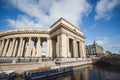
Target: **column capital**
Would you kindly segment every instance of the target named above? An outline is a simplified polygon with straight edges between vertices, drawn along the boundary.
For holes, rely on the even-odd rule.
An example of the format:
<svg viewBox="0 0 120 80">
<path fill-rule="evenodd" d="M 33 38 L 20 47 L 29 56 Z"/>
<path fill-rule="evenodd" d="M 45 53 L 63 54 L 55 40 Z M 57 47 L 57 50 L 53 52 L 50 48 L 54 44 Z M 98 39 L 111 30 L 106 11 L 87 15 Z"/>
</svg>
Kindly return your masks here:
<svg viewBox="0 0 120 80">
<path fill-rule="evenodd" d="M 82 42 L 84 43 L 83 39 Z"/>
<path fill-rule="evenodd" d="M 48 37 L 47 36 L 47 40 L 50 40 L 52 38 Z"/>
<path fill-rule="evenodd" d="M 13 37 L 13 39 L 16 39 L 16 37 Z"/>
<path fill-rule="evenodd" d="M 39 39 L 41 39 L 41 37 L 36 37 Z"/>
<path fill-rule="evenodd" d="M 28 37 L 28 39 L 31 39 L 33 37 Z"/>
<path fill-rule="evenodd" d="M 21 40 L 23 40 L 23 37 L 18 38 Z"/>
<path fill-rule="evenodd" d="M 80 42 L 83 42 L 83 40 L 80 40 Z"/>
<path fill-rule="evenodd" d="M 5 39 L 7 40 L 11 39 L 9 38 Z"/>
</svg>

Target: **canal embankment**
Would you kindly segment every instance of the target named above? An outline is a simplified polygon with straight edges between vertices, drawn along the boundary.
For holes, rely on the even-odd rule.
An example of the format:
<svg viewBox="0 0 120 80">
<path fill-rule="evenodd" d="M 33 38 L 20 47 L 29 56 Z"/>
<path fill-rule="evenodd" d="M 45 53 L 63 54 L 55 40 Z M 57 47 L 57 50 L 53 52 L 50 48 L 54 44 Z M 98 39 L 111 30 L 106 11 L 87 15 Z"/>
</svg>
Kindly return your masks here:
<svg viewBox="0 0 120 80">
<path fill-rule="evenodd" d="M 55 62 L 53 61 L 45 61 L 43 62 L 34 62 L 20 63 L 13 63 L 15 64 L 11 63 L 8 63 L 0 64 L 0 71 L 5 71 L 12 70 L 16 71 L 17 74 L 21 74 L 22 72 L 27 70 L 38 69 L 40 67 L 46 67 L 51 66 L 55 66 Z"/>
<path fill-rule="evenodd" d="M 83 60 L 78 60 L 74 61 L 76 60 L 72 61 L 55 61 L 57 60 L 53 61 L 48 61 L 34 62 L 19 63 L 6 63 L 0 64 L 0 71 L 5 71 L 12 70 L 16 71 L 17 74 L 21 74 L 23 71 L 37 69 L 41 67 L 48 67 L 62 65 L 72 65 L 74 67 L 82 65 L 92 64 L 94 61 L 93 59 L 87 59 Z"/>
</svg>

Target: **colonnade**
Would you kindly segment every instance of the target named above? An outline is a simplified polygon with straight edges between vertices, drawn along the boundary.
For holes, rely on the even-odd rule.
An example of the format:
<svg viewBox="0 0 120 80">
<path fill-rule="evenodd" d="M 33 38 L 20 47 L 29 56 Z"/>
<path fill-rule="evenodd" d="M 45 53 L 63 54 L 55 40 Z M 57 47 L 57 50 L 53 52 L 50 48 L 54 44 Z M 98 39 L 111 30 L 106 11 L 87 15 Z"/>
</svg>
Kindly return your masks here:
<svg viewBox="0 0 120 80">
<path fill-rule="evenodd" d="M 71 58 L 75 58 L 86 57 L 85 50 L 84 40 L 83 42 L 82 40 L 71 37 L 65 34 L 59 34 L 61 35 L 57 35 L 57 36 L 53 38 L 52 42 L 52 46 L 53 50 L 52 53 L 53 53 L 52 57 L 62 57 Z"/>
<path fill-rule="evenodd" d="M 47 41 L 47 51 L 46 55 L 49 56 L 50 52 L 49 53 L 50 49 L 51 48 L 49 48 L 51 44 L 50 43 L 50 39 L 48 38 L 43 39 L 39 37 L 22 37 L 18 38 L 11 38 L 0 40 L 0 56 L 7 57 L 7 56 L 12 57 L 41 57 L 42 51 L 42 44 L 43 40 Z"/>
<path fill-rule="evenodd" d="M 45 40 L 47 42 L 46 51 L 46 57 L 59 57 L 70 58 L 74 58 L 79 57 L 77 58 L 84 57 L 85 57 L 84 41 L 74 38 L 72 38 L 65 34 L 61 34 L 50 38 L 46 37 L 21 37 L 11 38 L 1 39 L 0 42 L 0 56 L 5 57 L 41 57 L 42 55 L 42 44 Z"/>
<path fill-rule="evenodd" d="M 68 49 L 69 53 L 68 51 L 68 57 L 75 58 L 76 57 L 80 58 L 81 57 L 85 57 L 86 55 L 85 54 L 85 50 L 84 45 L 85 47 L 84 42 L 85 41 L 74 39 L 76 38 L 71 39 L 73 38 L 69 38 L 68 42 L 69 40 L 69 49 L 68 47 L 69 51 Z"/>
</svg>

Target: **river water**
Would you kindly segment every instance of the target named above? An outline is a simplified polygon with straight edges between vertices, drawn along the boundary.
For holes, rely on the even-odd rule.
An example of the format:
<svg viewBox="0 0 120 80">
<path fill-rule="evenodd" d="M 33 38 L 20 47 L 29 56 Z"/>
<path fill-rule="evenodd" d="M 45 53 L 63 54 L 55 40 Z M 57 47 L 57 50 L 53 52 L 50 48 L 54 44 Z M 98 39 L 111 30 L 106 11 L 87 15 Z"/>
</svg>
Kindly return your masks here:
<svg viewBox="0 0 120 80">
<path fill-rule="evenodd" d="M 66 73 L 54 76 L 44 78 L 38 79 L 36 80 L 107 80 L 107 78 L 111 78 L 110 79 L 114 78 L 114 80 L 120 80 L 120 76 L 119 78 L 120 74 L 120 65 L 119 67 L 115 66 L 103 66 L 89 65 L 85 65 L 83 66 L 76 67 L 73 69 L 75 70 L 67 73 Z M 24 80 L 26 79 L 21 79 L 17 78 L 16 80 Z"/>
</svg>

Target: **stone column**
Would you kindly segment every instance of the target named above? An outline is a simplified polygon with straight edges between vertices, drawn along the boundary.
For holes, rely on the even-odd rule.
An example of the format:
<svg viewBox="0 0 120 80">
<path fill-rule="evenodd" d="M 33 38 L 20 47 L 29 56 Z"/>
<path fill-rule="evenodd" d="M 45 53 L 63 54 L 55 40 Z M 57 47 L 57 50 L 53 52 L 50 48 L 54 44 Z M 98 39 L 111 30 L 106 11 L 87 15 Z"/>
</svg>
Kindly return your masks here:
<svg viewBox="0 0 120 80">
<path fill-rule="evenodd" d="M 5 44 L 5 45 L 2 56 L 6 56 L 8 46 L 9 42 L 9 40 L 8 38 Z"/>
<path fill-rule="evenodd" d="M 52 40 L 52 57 L 57 57 L 56 50 L 56 42 L 53 38 Z"/>
<path fill-rule="evenodd" d="M 73 42 L 73 48 L 74 54 L 74 58 L 77 57 L 77 46 L 76 39 L 74 39 Z"/>
<path fill-rule="evenodd" d="M 67 57 L 70 57 L 69 48 L 69 40 L 68 36 L 66 36 L 66 40 L 67 48 Z"/>
<path fill-rule="evenodd" d="M 35 52 L 34 50 L 35 56 L 36 58 L 37 52 L 37 41 L 39 40 L 35 41 L 34 45 L 35 44 L 34 46 L 35 50 Z"/>
<path fill-rule="evenodd" d="M 50 57 L 50 38 L 47 38 L 47 50 L 46 57 Z"/>
<path fill-rule="evenodd" d="M 18 40 L 16 38 L 15 43 L 14 50 L 13 51 L 13 55 L 11 56 L 16 57 L 16 52 L 18 44 Z"/>
<path fill-rule="evenodd" d="M 76 56 L 77 58 L 79 53 L 78 52 L 79 46 L 79 42 L 76 41 Z"/>
<path fill-rule="evenodd" d="M 25 39 L 24 38 L 22 42 L 21 49 L 20 56 L 23 56 L 23 52 L 25 43 Z"/>
<path fill-rule="evenodd" d="M 82 41 L 83 53 L 83 57 L 86 57 L 86 54 L 84 41 Z"/>
<path fill-rule="evenodd" d="M 26 56 L 29 56 L 30 58 L 31 54 L 31 37 L 29 37 L 28 45 L 27 49 Z"/>
<path fill-rule="evenodd" d="M 66 34 L 61 34 L 61 35 L 60 39 L 61 37 L 60 41 L 61 39 L 60 43 L 61 41 L 60 45 L 61 44 L 60 48 L 61 54 L 60 52 L 61 56 L 62 57 L 67 58 L 67 45 L 66 40 L 67 42 L 67 38 Z"/>
<path fill-rule="evenodd" d="M 40 37 L 38 37 L 37 46 L 37 52 L 36 57 L 41 57 L 41 53 L 42 55 L 41 51 L 42 53 L 41 49 L 42 51 L 41 46 L 41 41 Z"/>
<path fill-rule="evenodd" d="M 49 42 L 49 57 L 53 58 L 52 57 L 52 48 L 53 50 L 52 45 L 52 41 L 50 37 Z"/>
<path fill-rule="evenodd" d="M 80 56 L 78 57 L 81 57 L 81 47 L 81 42 L 79 42 L 79 53 L 78 53 Z"/>
<path fill-rule="evenodd" d="M 83 57 L 83 50 L 82 41 L 80 41 L 80 56 Z"/>
<path fill-rule="evenodd" d="M 60 46 L 61 48 L 60 39 L 60 35 L 58 35 L 57 38 L 57 47 L 56 45 L 57 49 L 56 47 L 56 53 L 57 57 L 61 57 L 63 55 L 61 54 L 60 53 L 60 48 L 61 50 Z"/>
<path fill-rule="evenodd" d="M 12 45 L 12 41 L 10 40 L 9 44 L 9 48 L 8 48 L 6 56 L 12 56 L 12 54 L 10 54 L 11 47 Z"/>
<path fill-rule="evenodd" d="M 35 52 L 35 46 L 32 46 L 32 57 L 36 57 Z"/>
<path fill-rule="evenodd" d="M 15 43 L 15 38 L 13 38 L 12 44 L 10 52 L 10 53 L 13 57 L 13 50 Z"/>
<path fill-rule="evenodd" d="M 0 55 L 1 57 L 3 53 L 3 49 L 5 40 L 2 40 L 0 48 Z"/>
<path fill-rule="evenodd" d="M 1 46 L 2 41 L 0 39 L 0 48 Z"/>
<path fill-rule="evenodd" d="M 20 41 L 18 51 L 18 52 L 17 56 L 21 56 L 21 49 L 23 38 L 21 36 Z"/>
</svg>

